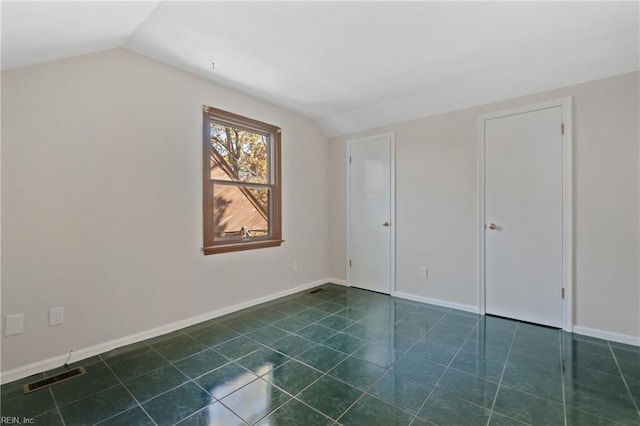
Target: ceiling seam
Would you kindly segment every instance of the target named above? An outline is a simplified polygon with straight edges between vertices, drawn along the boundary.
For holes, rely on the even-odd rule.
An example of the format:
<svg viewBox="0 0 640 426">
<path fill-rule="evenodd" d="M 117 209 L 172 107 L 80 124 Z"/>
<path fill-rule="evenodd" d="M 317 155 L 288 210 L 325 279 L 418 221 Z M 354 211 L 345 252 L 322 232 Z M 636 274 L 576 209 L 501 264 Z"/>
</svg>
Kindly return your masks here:
<svg viewBox="0 0 640 426">
<path fill-rule="evenodd" d="M 139 30 L 155 12 L 158 8 L 163 2 L 163 0 L 159 0 L 161 1 L 157 1 L 155 7 L 149 11 L 149 12 L 138 24 L 131 32 L 123 42 L 121 46 L 119 47 L 123 48 L 126 48 L 126 46 L 129 42 L 135 33 L 136 34 Z"/>
</svg>

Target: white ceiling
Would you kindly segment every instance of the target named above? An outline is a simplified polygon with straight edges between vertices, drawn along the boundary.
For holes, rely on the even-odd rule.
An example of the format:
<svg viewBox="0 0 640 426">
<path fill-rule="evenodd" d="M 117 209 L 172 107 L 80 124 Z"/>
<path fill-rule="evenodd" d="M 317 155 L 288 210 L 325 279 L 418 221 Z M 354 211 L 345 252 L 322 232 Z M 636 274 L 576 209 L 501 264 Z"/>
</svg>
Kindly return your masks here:
<svg viewBox="0 0 640 426">
<path fill-rule="evenodd" d="M 619 74 L 640 69 L 640 21 L 639 2 L 497 2 L 91 2 L 6 2 L 2 2 L 2 69 L 6 69 L 119 47 L 125 48 L 297 112 L 312 118 L 330 136 L 344 134 L 443 112 Z"/>
</svg>

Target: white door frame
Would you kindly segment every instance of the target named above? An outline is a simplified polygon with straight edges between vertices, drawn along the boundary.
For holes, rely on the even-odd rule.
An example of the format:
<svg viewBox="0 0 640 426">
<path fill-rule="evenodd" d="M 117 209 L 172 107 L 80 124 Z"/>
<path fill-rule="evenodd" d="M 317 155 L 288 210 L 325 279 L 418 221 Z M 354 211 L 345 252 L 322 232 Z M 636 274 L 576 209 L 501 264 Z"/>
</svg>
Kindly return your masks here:
<svg viewBox="0 0 640 426">
<path fill-rule="evenodd" d="M 395 230 L 396 225 L 395 204 L 395 132 L 390 132 L 367 137 L 347 140 L 346 145 L 346 162 L 345 164 L 346 176 L 346 257 L 345 261 L 347 271 L 346 275 L 347 281 L 347 285 L 351 286 L 351 270 L 349 266 L 349 259 L 351 259 L 350 234 L 351 230 L 350 217 L 351 210 L 350 201 L 350 157 L 351 145 L 369 140 L 385 137 L 389 138 L 390 150 L 390 223 L 390 282 L 390 295 L 395 295 L 396 287 L 395 279 L 396 275 L 395 263 L 395 239 L 396 235 Z"/>
<path fill-rule="evenodd" d="M 564 125 L 564 133 L 562 137 L 563 149 L 562 229 L 563 283 L 564 294 L 563 307 L 563 329 L 569 332 L 573 331 L 573 269 L 574 265 L 573 248 L 573 137 L 572 133 L 573 125 L 572 105 L 573 97 L 562 98 L 479 115 L 478 120 L 478 180 L 479 184 L 478 193 L 479 216 L 478 225 L 478 305 L 480 314 L 486 314 L 485 287 L 486 283 L 485 264 L 485 124 L 487 120 L 510 116 L 555 107 L 562 106 L 562 121 Z"/>
</svg>

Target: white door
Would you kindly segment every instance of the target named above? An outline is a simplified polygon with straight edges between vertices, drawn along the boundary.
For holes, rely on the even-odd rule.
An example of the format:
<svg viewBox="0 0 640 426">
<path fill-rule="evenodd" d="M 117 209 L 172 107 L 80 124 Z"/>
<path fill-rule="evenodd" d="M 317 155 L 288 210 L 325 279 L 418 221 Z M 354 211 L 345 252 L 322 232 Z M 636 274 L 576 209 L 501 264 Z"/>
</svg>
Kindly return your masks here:
<svg viewBox="0 0 640 426">
<path fill-rule="evenodd" d="M 392 221 L 392 152 L 393 146 L 391 134 L 377 137 L 351 141 L 348 142 L 348 183 L 347 266 L 347 279 L 348 285 L 384 293 L 390 293 L 392 286 L 393 229 L 395 225 Z"/>
<path fill-rule="evenodd" d="M 487 313 L 555 327 L 563 327 L 563 163 L 562 106 L 556 106 L 543 109 L 485 120 L 485 292 Z"/>
</svg>

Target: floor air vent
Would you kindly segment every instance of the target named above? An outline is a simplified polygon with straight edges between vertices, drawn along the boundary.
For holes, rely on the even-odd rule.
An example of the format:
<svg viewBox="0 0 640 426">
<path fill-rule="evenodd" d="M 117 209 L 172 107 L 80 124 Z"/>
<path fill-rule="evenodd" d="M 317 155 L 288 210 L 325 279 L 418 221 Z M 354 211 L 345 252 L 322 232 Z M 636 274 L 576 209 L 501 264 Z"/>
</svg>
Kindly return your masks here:
<svg viewBox="0 0 640 426">
<path fill-rule="evenodd" d="M 316 294 L 321 293 L 327 291 L 326 289 L 322 288 L 318 288 L 313 290 L 312 290 L 307 293 L 312 294 Z"/>
<path fill-rule="evenodd" d="M 79 367 L 38 381 L 23 385 L 23 390 L 25 394 L 31 393 L 36 391 L 70 379 L 77 376 L 86 374 L 84 367 Z"/>
</svg>

